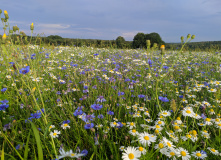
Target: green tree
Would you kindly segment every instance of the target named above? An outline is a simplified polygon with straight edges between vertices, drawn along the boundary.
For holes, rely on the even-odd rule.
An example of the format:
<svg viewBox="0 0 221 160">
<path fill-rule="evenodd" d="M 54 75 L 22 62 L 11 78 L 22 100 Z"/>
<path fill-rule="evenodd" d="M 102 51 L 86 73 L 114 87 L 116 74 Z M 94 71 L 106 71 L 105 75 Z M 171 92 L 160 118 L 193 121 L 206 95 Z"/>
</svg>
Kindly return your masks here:
<svg viewBox="0 0 221 160">
<path fill-rule="evenodd" d="M 158 33 L 153 32 L 149 34 L 145 34 L 145 40 L 150 40 L 151 44 L 151 48 L 155 42 L 156 44 L 157 42 L 158 46 L 161 46 L 163 43 L 165 46 L 165 43 L 162 39 Z"/>
<path fill-rule="evenodd" d="M 124 48 L 125 44 L 125 40 L 122 36 L 118 36 L 116 40 L 117 49 L 118 48 Z"/>
<path fill-rule="evenodd" d="M 143 33 L 138 33 L 134 36 L 133 43 L 133 48 L 142 48 L 146 47 L 146 43 L 145 34 Z"/>
</svg>

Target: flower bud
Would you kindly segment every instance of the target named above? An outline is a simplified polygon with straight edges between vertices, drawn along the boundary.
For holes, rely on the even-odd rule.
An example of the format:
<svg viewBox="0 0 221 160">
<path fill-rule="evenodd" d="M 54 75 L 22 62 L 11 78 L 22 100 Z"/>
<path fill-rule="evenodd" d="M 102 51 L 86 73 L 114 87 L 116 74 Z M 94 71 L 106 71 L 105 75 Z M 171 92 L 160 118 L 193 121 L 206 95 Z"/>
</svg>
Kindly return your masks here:
<svg viewBox="0 0 221 160">
<path fill-rule="evenodd" d="M 0 8 L 0 13 L 1 15 L 2 11 Z"/>
<path fill-rule="evenodd" d="M 165 45 L 161 45 L 160 50 L 161 48 L 161 54 L 163 55 L 165 52 Z"/>
<path fill-rule="evenodd" d="M 188 34 L 187 37 L 188 40 L 191 36 L 191 34 Z"/>
<path fill-rule="evenodd" d="M 5 9 L 4 11 L 5 19 L 9 19 L 8 13 Z"/>
<path fill-rule="evenodd" d="M 34 24 L 33 23 L 30 25 L 30 28 L 33 32 L 34 28 Z"/>
<path fill-rule="evenodd" d="M 192 34 L 191 39 L 195 39 L 195 35 L 193 35 Z"/>
<path fill-rule="evenodd" d="M 184 40 L 184 36 L 181 36 L 181 41 L 183 44 Z"/>
<path fill-rule="evenodd" d="M 5 33 L 4 33 L 2 37 L 2 40 L 5 41 L 7 37 Z"/>
<path fill-rule="evenodd" d="M 146 41 L 147 47 L 148 48 L 150 48 L 151 42 L 150 44 L 150 40 L 148 40 Z"/>
<path fill-rule="evenodd" d="M 16 26 L 18 25 L 14 26 L 13 27 L 13 31 L 15 32 L 20 29 Z"/>
</svg>

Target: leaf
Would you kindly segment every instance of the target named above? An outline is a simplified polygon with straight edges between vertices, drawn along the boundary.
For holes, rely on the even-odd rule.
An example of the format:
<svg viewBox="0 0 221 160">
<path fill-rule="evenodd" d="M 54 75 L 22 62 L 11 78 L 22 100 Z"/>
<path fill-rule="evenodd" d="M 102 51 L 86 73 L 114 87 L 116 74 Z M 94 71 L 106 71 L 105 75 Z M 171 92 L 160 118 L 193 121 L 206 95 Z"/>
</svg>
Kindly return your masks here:
<svg viewBox="0 0 221 160">
<path fill-rule="evenodd" d="M 39 132 L 33 122 L 30 121 L 32 127 L 35 137 L 37 145 L 38 151 L 38 158 L 39 160 L 43 160 L 43 151 L 42 150 L 40 137 Z"/>
<path fill-rule="evenodd" d="M 26 160 L 28 156 L 28 148 L 29 150 L 28 144 L 30 136 L 30 132 L 31 133 L 30 131 L 26 142 L 24 156 L 24 160 Z"/>
</svg>

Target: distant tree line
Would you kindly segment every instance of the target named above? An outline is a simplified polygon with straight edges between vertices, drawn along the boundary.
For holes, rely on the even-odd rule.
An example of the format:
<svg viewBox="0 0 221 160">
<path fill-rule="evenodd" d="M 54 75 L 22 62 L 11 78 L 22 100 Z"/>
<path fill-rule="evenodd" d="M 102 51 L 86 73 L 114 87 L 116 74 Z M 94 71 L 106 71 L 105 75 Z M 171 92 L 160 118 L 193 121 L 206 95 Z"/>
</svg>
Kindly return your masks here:
<svg viewBox="0 0 221 160">
<path fill-rule="evenodd" d="M 27 36 L 24 32 L 20 32 L 20 34 L 14 34 L 10 36 L 10 38 L 13 42 L 15 44 L 27 44 L 31 42 L 33 44 L 38 44 L 36 45 L 42 44 L 58 46 L 60 45 L 65 46 L 87 46 L 101 48 L 109 48 L 130 49 L 134 49 L 139 48 L 146 49 L 147 47 L 147 40 L 151 41 L 150 42 L 150 47 L 156 46 L 159 48 L 163 43 L 165 46 L 167 51 L 168 50 L 178 50 L 182 47 L 182 43 L 165 43 L 162 39 L 159 34 L 154 32 L 149 34 L 139 33 L 138 33 L 134 36 L 133 41 L 126 41 L 123 36 L 119 36 L 114 40 L 110 40 L 88 39 L 80 39 L 62 38 L 61 36 L 55 35 L 51 35 L 47 37 L 37 36 Z M 206 42 L 193 42 L 187 43 L 184 49 L 184 50 L 199 51 L 203 51 L 220 50 L 221 48 L 221 41 L 210 41 Z M 0 40 L 2 36 L 0 34 Z"/>
</svg>

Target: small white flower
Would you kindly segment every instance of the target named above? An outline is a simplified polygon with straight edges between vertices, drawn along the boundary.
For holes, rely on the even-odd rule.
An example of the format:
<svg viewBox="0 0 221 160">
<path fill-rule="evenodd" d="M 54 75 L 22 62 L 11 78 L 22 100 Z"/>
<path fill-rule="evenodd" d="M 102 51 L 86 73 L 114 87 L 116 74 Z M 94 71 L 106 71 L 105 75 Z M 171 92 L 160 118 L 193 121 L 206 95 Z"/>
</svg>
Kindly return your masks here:
<svg viewBox="0 0 221 160">
<path fill-rule="evenodd" d="M 56 130 L 53 131 L 55 132 L 51 132 L 50 135 L 54 138 L 58 137 L 60 133 L 60 131 Z"/>
<path fill-rule="evenodd" d="M 70 128 L 69 124 L 67 123 L 62 124 L 61 126 L 63 129 Z"/>
</svg>

